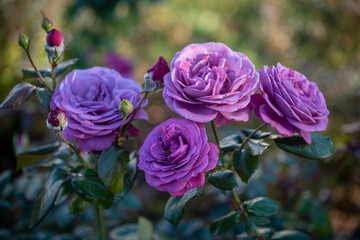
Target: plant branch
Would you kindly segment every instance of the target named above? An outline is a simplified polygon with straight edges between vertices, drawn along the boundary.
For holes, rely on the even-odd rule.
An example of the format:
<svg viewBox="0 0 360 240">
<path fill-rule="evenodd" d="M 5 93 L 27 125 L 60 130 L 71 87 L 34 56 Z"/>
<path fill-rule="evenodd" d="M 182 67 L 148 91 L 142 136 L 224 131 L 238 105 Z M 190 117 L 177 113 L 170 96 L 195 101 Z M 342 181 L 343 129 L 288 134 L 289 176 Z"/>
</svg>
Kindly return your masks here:
<svg viewBox="0 0 360 240">
<path fill-rule="evenodd" d="M 83 165 L 87 168 L 90 168 L 90 166 L 81 155 L 79 149 L 78 149 L 74 146 L 66 139 L 64 137 L 60 132 L 59 135 L 64 142 L 76 153 L 78 157 L 81 161 Z"/>
<path fill-rule="evenodd" d="M 244 146 L 250 139 L 253 135 L 267 125 L 267 123 L 263 123 L 258 127 L 250 134 L 249 134 L 241 144 L 237 150 L 239 151 L 242 150 L 242 149 Z"/>
<path fill-rule="evenodd" d="M 103 215 L 102 210 L 102 208 L 99 202 L 96 202 L 95 205 L 97 217 L 98 225 L 99 236 L 99 240 L 105 240 L 106 238 L 105 224 Z"/>
<path fill-rule="evenodd" d="M 53 92 L 47 85 L 44 78 L 43 77 L 40 72 L 37 68 L 33 61 L 31 56 L 29 52 L 30 51 L 26 51 L 28 58 L 32 66 L 36 72 L 40 79 L 43 84 L 48 88 L 49 88 L 50 91 Z"/>
<path fill-rule="evenodd" d="M 221 150 L 219 140 L 217 135 L 216 128 L 214 122 L 215 121 L 211 121 L 211 126 L 213 131 L 217 146 L 219 150 L 219 156 L 222 164 L 224 168 L 225 170 L 226 168 L 225 163 L 223 158 L 223 154 Z"/>
</svg>

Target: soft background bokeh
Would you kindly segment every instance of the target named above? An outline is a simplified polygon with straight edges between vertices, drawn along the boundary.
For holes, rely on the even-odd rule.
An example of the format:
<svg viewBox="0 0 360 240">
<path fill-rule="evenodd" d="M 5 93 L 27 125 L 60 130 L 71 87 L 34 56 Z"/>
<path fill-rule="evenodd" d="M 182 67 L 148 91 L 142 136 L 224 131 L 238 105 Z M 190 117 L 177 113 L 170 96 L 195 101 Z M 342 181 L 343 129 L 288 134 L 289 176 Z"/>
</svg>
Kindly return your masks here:
<svg viewBox="0 0 360 240">
<path fill-rule="evenodd" d="M 338 150 L 334 158 L 320 162 L 299 160 L 270 150 L 264 162 L 264 170 L 271 162 L 273 180 L 265 179 L 261 186 L 253 184 L 253 189 L 266 188 L 265 192 L 250 194 L 244 190 L 244 198 L 264 194 L 271 196 L 281 204 L 283 221 L 294 228 L 310 233 L 316 239 L 328 239 L 335 235 L 340 239 L 345 239 L 353 235 L 355 240 L 359 237 L 360 199 L 360 9 L 360 2 L 355 0 L 304 0 L 296 1 L 274 0 L 225 0 L 173 0 L 169 1 L 129 0 L 100 0 L 52 1 L 0 0 L 0 100 L 2 101 L 14 85 L 23 79 L 21 69 L 30 66 L 23 51 L 17 44 L 17 26 L 31 38 L 31 53 L 38 68 L 48 68 L 44 47 L 46 34 L 40 27 L 42 17 L 39 10 L 43 11 L 64 35 L 66 48 L 65 59 L 79 57 L 76 69 L 108 64 L 109 52 L 115 53 L 132 67 L 124 67 L 140 83 L 143 75 L 160 55 L 170 62 L 175 53 L 190 43 L 215 41 L 224 43 L 234 50 L 245 53 L 259 70 L 264 65 L 274 65 L 278 62 L 301 72 L 310 80 L 316 82 L 326 98 L 330 112 L 328 129 L 324 134 L 331 136 Z M 13 132 L 27 132 L 33 145 L 54 139 L 45 127 L 46 113 L 33 102 L 17 108 L 0 112 L 0 170 L 15 168 L 16 160 L 12 144 Z M 142 205 L 111 226 L 134 221 L 140 214 L 164 225 L 161 219 L 162 210 L 168 195 L 154 192 L 148 185 L 139 183 L 134 195 Z M 142 139 L 156 125 L 175 115 L 169 111 L 161 96 L 161 92 L 151 96 L 148 108 L 150 124 L 139 123 Z M 223 207 L 225 212 L 227 208 L 215 201 L 210 204 L 203 199 L 195 202 L 190 207 L 189 216 L 213 219 L 216 214 L 211 216 L 205 214 L 208 208 Z M 220 136 L 235 132 L 237 126 L 255 127 L 261 122 L 254 117 L 247 124 L 233 124 L 220 130 Z M 60 225 L 53 231 L 70 233 L 72 228 L 66 225 Z M 22 232 L 24 225 L 11 228 L 1 219 L 0 226 Z M 302 199 L 313 199 L 313 205 L 301 209 Z M 19 212 L 12 220 L 16 223 L 21 216 Z M 180 238 L 191 238 L 180 234 Z"/>
</svg>

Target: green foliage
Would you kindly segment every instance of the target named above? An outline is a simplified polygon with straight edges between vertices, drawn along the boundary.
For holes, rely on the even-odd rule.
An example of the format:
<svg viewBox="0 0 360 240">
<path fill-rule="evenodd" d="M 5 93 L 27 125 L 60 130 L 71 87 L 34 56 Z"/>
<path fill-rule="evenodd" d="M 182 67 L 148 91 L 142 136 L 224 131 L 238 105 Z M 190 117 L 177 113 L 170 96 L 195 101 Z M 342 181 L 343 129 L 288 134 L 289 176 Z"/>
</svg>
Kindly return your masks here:
<svg viewBox="0 0 360 240">
<path fill-rule="evenodd" d="M 82 195 L 78 193 L 74 193 L 74 195 L 69 199 L 68 204 L 69 209 L 71 214 L 81 214 L 85 213 L 90 206 L 92 202 L 91 200 Z"/>
<path fill-rule="evenodd" d="M 130 162 L 128 163 L 125 175 L 123 179 L 123 189 L 122 193 L 114 195 L 117 197 L 123 198 L 130 190 L 132 186 L 136 176 L 137 172 L 137 159 L 135 155 L 136 154 L 131 154 L 130 157 Z"/>
<path fill-rule="evenodd" d="M 49 212 L 54 204 L 59 193 L 61 187 L 69 178 L 69 177 L 66 171 L 61 169 L 55 169 L 52 173 L 45 186 L 35 203 L 34 207 L 33 207 L 30 220 L 29 229 L 31 230 L 43 220 Z"/>
<path fill-rule="evenodd" d="M 280 231 L 273 234 L 271 238 L 273 240 L 310 240 L 310 237 L 300 232 L 293 230 L 282 230 L 284 231 Z"/>
<path fill-rule="evenodd" d="M 117 150 L 114 145 L 112 145 L 102 152 L 98 160 L 98 173 L 99 177 L 102 181 L 107 189 L 114 194 L 119 194 L 123 192 L 124 184 L 124 176 L 126 172 L 127 166 L 130 160 L 128 152 L 126 150 L 122 149 Z"/>
<path fill-rule="evenodd" d="M 25 82 L 20 82 L 10 91 L 6 98 L 0 105 L 0 110 L 3 109 L 10 108 L 21 105 L 27 101 L 34 93 L 37 87 L 33 85 Z"/>
<path fill-rule="evenodd" d="M 186 192 L 183 196 L 171 196 L 168 200 L 165 207 L 164 214 L 165 219 L 171 223 L 172 225 L 177 226 L 180 222 L 183 216 L 184 212 L 184 207 L 188 204 L 195 198 L 201 194 L 203 188 L 201 186 L 200 188 L 196 188 Z"/>
<path fill-rule="evenodd" d="M 229 152 L 233 152 L 236 148 L 240 146 L 242 142 L 241 136 L 239 135 L 233 134 L 223 138 L 220 142 L 220 147 L 222 151 L 226 153 Z"/>
<path fill-rule="evenodd" d="M 221 234 L 226 232 L 230 229 L 236 224 L 240 221 L 241 214 L 239 210 L 234 210 L 228 214 L 217 219 L 212 222 L 210 228 L 210 232 L 213 234 Z"/>
<path fill-rule="evenodd" d="M 152 238 L 153 231 L 153 227 L 152 222 L 147 219 L 143 217 L 140 216 L 138 219 L 138 223 L 139 235 L 141 240 L 151 240 Z"/>
<path fill-rule="evenodd" d="M 65 72 L 68 68 L 69 67 L 76 64 L 78 62 L 78 58 L 73 58 L 75 59 L 66 60 L 68 61 L 63 62 L 56 66 L 55 71 L 56 76 L 57 76 Z"/>
<path fill-rule="evenodd" d="M 330 157 L 334 154 L 335 148 L 334 150 L 334 145 L 330 137 L 325 137 L 317 133 L 311 133 L 311 137 L 312 141 L 311 144 L 307 144 L 304 139 L 300 135 L 296 135 L 292 137 L 285 137 L 277 136 L 274 141 L 278 147 L 286 151 L 305 158 L 312 159 L 325 159 Z"/>
<path fill-rule="evenodd" d="M 42 88 L 38 87 L 36 90 L 36 98 L 40 105 L 44 107 L 45 109 L 49 111 L 50 109 L 50 103 L 52 98 L 52 94 L 48 88 Z"/>
<path fill-rule="evenodd" d="M 230 190 L 237 186 L 238 186 L 236 180 L 235 176 L 233 172 L 229 170 L 225 170 L 223 171 L 219 171 L 209 174 L 208 179 L 211 184 L 218 188 L 222 190 Z"/>
<path fill-rule="evenodd" d="M 251 151 L 252 155 L 258 156 L 262 154 L 270 145 L 267 143 L 262 139 L 249 139 L 248 144 Z"/>
<path fill-rule="evenodd" d="M 45 158 L 51 154 L 51 153 L 59 148 L 60 144 L 59 142 L 55 142 L 55 143 L 45 145 L 35 148 L 20 153 L 17 159 L 17 170 L 18 170 L 24 167 L 35 163 Z"/>
<path fill-rule="evenodd" d="M 240 177 L 243 182 L 247 183 L 249 179 L 254 172 L 258 166 L 258 156 L 256 156 L 252 155 L 250 150 L 246 150 L 242 149 L 241 151 L 235 151 L 233 155 L 233 164 L 236 171 Z"/>
<path fill-rule="evenodd" d="M 72 174 L 71 176 L 71 180 L 74 186 L 79 190 L 85 194 L 91 197 L 98 199 L 106 200 L 108 196 L 108 191 L 99 178 L 95 170 L 91 169 L 85 169 L 84 171 L 77 173 Z"/>
<path fill-rule="evenodd" d="M 124 224 L 124 225 L 117 227 L 112 230 L 111 230 L 109 235 L 111 240 L 115 240 L 134 239 L 140 239 L 139 229 L 138 225 L 134 224 Z"/>
<path fill-rule="evenodd" d="M 251 139 L 264 139 L 270 136 L 271 134 L 271 132 L 268 132 L 258 131 L 253 135 L 252 135 Z M 251 134 L 253 133 L 254 129 L 243 129 L 245 128 L 241 129 L 241 132 L 247 137 Z"/>
<path fill-rule="evenodd" d="M 38 78 L 38 74 L 37 73 L 33 68 L 28 68 L 30 69 L 22 69 L 23 75 L 23 79 L 32 78 Z M 39 69 L 40 74 L 45 78 L 46 77 L 47 77 L 51 78 L 52 76 L 51 70 L 49 69 L 44 70 L 46 69 Z"/>
<path fill-rule="evenodd" d="M 253 214 L 257 216 L 264 217 L 270 216 L 275 214 L 278 212 L 278 208 L 274 200 L 264 197 L 260 197 L 247 201 L 245 201 L 243 205 L 246 212 Z"/>
</svg>

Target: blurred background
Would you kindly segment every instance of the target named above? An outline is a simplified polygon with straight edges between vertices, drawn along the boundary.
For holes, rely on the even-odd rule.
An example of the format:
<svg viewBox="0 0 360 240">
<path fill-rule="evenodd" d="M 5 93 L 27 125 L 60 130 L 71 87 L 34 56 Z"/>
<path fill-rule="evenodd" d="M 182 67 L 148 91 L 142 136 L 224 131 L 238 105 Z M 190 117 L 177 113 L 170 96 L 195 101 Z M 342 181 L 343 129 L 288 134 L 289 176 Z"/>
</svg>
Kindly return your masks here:
<svg viewBox="0 0 360 240">
<path fill-rule="evenodd" d="M 170 62 L 175 53 L 189 44 L 213 41 L 226 43 L 233 50 L 245 53 L 258 69 L 279 62 L 304 74 L 311 81 L 316 82 L 325 96 L 330 112 L 328 130 L 322 134 L 332 137 L 336 147 L 336 153 L 334 157 L 325 161 L 311 161 L 297 158 L 274 149 L 268 150 L 253 178 L 247 186 L 241 185 L 239 191 L 243 199 L 265 195 L 275 198 L 281 207 L 280 213 L 274 217 L 271 227 L 276 229 L 289 228 L 298 229 L 311 235 L 313 239 L 360 239 L 360 29 L 360 2 L 356 0 L 302 0 L 296 1 L 274 0 L 229 0 L 225 1 L 209 0 L 176 0 L 166 1 L 144 0 L 73 0 L 54 1 L 0 0 L 0 102 L 4 99 L 13 86 L 22 80 L 22 68 L 31 67 L 24 53 L 17 43 L 17 27 L 32 39 L 30 51 L 38 68 L 49 68 L 44 47 L 46 34 L 41 28 L 41 9 L 64 35 L 66 50 L 64 59 L 79 58 L 76 68 L 87 68 L 98 65 L 111 67 L 139 82 L 149 67 L 161 56 Z M 30 208 L 41 187 L 41 177 L 15 172 L 16 160 L 13 138 L 14 134 L 27 134 L 32 147 L 55 139 L 45 126 L 46 112 L 38 107 L 34 99 L 23 106 L 0 112 L 0 171 L 12 169 L 12 177 L 3 196 L 13 200 L 12 206 L 1 206 L 2 211 L 9 211 L 13 214 L 0 216 L 0 236 L 16 236 L 20 239 L 28 239 L 26 232 Z M 227 212 L 232 208 L 226 195 L 219 194 L 210 186 L 205 189 L 205 197 L 195 200 L 187 210 L 185 221 L 175 230 L 162 218 L 164 204 L 169 195 L 160 193 L 143 183 L 144 175 L 140 173 L 134 190 L 130 195 L 130 199 L 117 203 L 115 208 L 106 212 L 110 229 L 136 222 L 138 216 L 145 216 L 153 222 L 156 230 L 166 239 L 212 239 L 207 227 L 211 221 Z M 93 208 L 81 217 L 65 216 L 66 210 L 58 208 L 32 236 L 37 240 L 41 236 L 55 236 L 84 239 L 91 239 L 94 231 Z M 146 109 L 149 114 L 149 123 L 139 122 L 142 140 L 154 126 L 177 114 L 170 113 L 159 92 L 152 95 Z M 220 129 L 220 136 L 225 136 L 240 127 L 256 128 L 261 122 L 254 117 L 247 123 L 235 123 Z M 243 226 L 237 226 L 228 235 L 213 237 L 217 239 L 228 239 L 242 231 Z M 83 224 L 75 227 L 72 223 L 81 219 Z"/>
</svg>

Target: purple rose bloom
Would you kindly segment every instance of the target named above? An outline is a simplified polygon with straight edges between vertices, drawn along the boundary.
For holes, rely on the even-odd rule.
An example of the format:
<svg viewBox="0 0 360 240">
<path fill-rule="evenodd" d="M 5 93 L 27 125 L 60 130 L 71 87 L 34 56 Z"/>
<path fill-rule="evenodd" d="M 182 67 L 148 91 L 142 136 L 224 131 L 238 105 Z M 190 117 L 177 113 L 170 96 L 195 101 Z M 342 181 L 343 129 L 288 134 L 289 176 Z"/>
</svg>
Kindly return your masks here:
<svg viewBox="0 0 360 240">
<path fill-rule="evenodd" d="M 258 75 L 252 62 L 242 53 L 233 51 L 224 44 L 211 42 L 202 44 L 191 44 L 176 54 L 171 63 L 171 71 L 164 76 L 165 87 L 163 93 L 164 99 L 170 109 L 179 114 L 185 118 L 190 119 L 196 122 L 208 122 L 214 120 L 217 126 L 225 125 L 235 121 L 248 121 L 251 111 L 248 105 L 251 98 L 250 96 L 256 92 L 259 84 Z"/>
<path fill-rule="evenodd" d="M 207 142 L 206 128 L 201 124 L 189 120 L 178 118 L 173 118 L 159 125 L 152 130 L 145 140 L 139 152 L 139 168 L 144 170 L 147 183 L 161 191 L 166 191 L 175 196 L 180 196 L 191 189 L 201 187 L 204 183 L 204 172 L 211 170 L 216 166 L 218 160 L 219 152 L 218 148 L 212 143 Z"/>
<path fill-rule="evenodd" d="M 140 102 L 141 96 L 140 91 L 142 90 L 140 84 L 130 79 L 122 77 L 117 71 L 103 67 L 93 67 L 93 68 L 82 70 L 75 70 L 69 73 L 57 88 L 55 89 L 50 106 L 54 108 L 58 107 L 62 109 L 66 112 L 68 119 L 68 126 L 62 133 L 67 140 L 77 140 L 77 147 L 84 151 L 90 151 L 95 150 L 100 151 L 105 149 L 111 145 L 119 131 L 123 118 L 119 108 L 122 99 L 127 99 L 135 106 Z M 147 119 L 147 114 L 143 108 L 148 102 L 144 102 L 141 106 L 134 119 Z M 131 119 L 132 112 L 127 119 Z"/>
<path fill-rule="evenodd" d="M 260 77 L 260 87 L 262 95 L 257 94 L 253 96 L 252 101 L 256 115 L 263 121 L 272 125 L 282 136 L 293 136 L 295 130 L 304 138 L 307 143 L 311 144 L 311 139 L 310 132 L 317 131 L 322 131 L 326 129 L 328 122 L 328 118 L 329 112 L 327 108 L 325 100 L 316 83 L 308 81 L 306 77 L 302 74 L 289 68 L 287 68 L 278 63 L 276 68 L 274 65 L 271 70 L 267 65 L 262 69 L 258 70 Z"/>
</svg>

